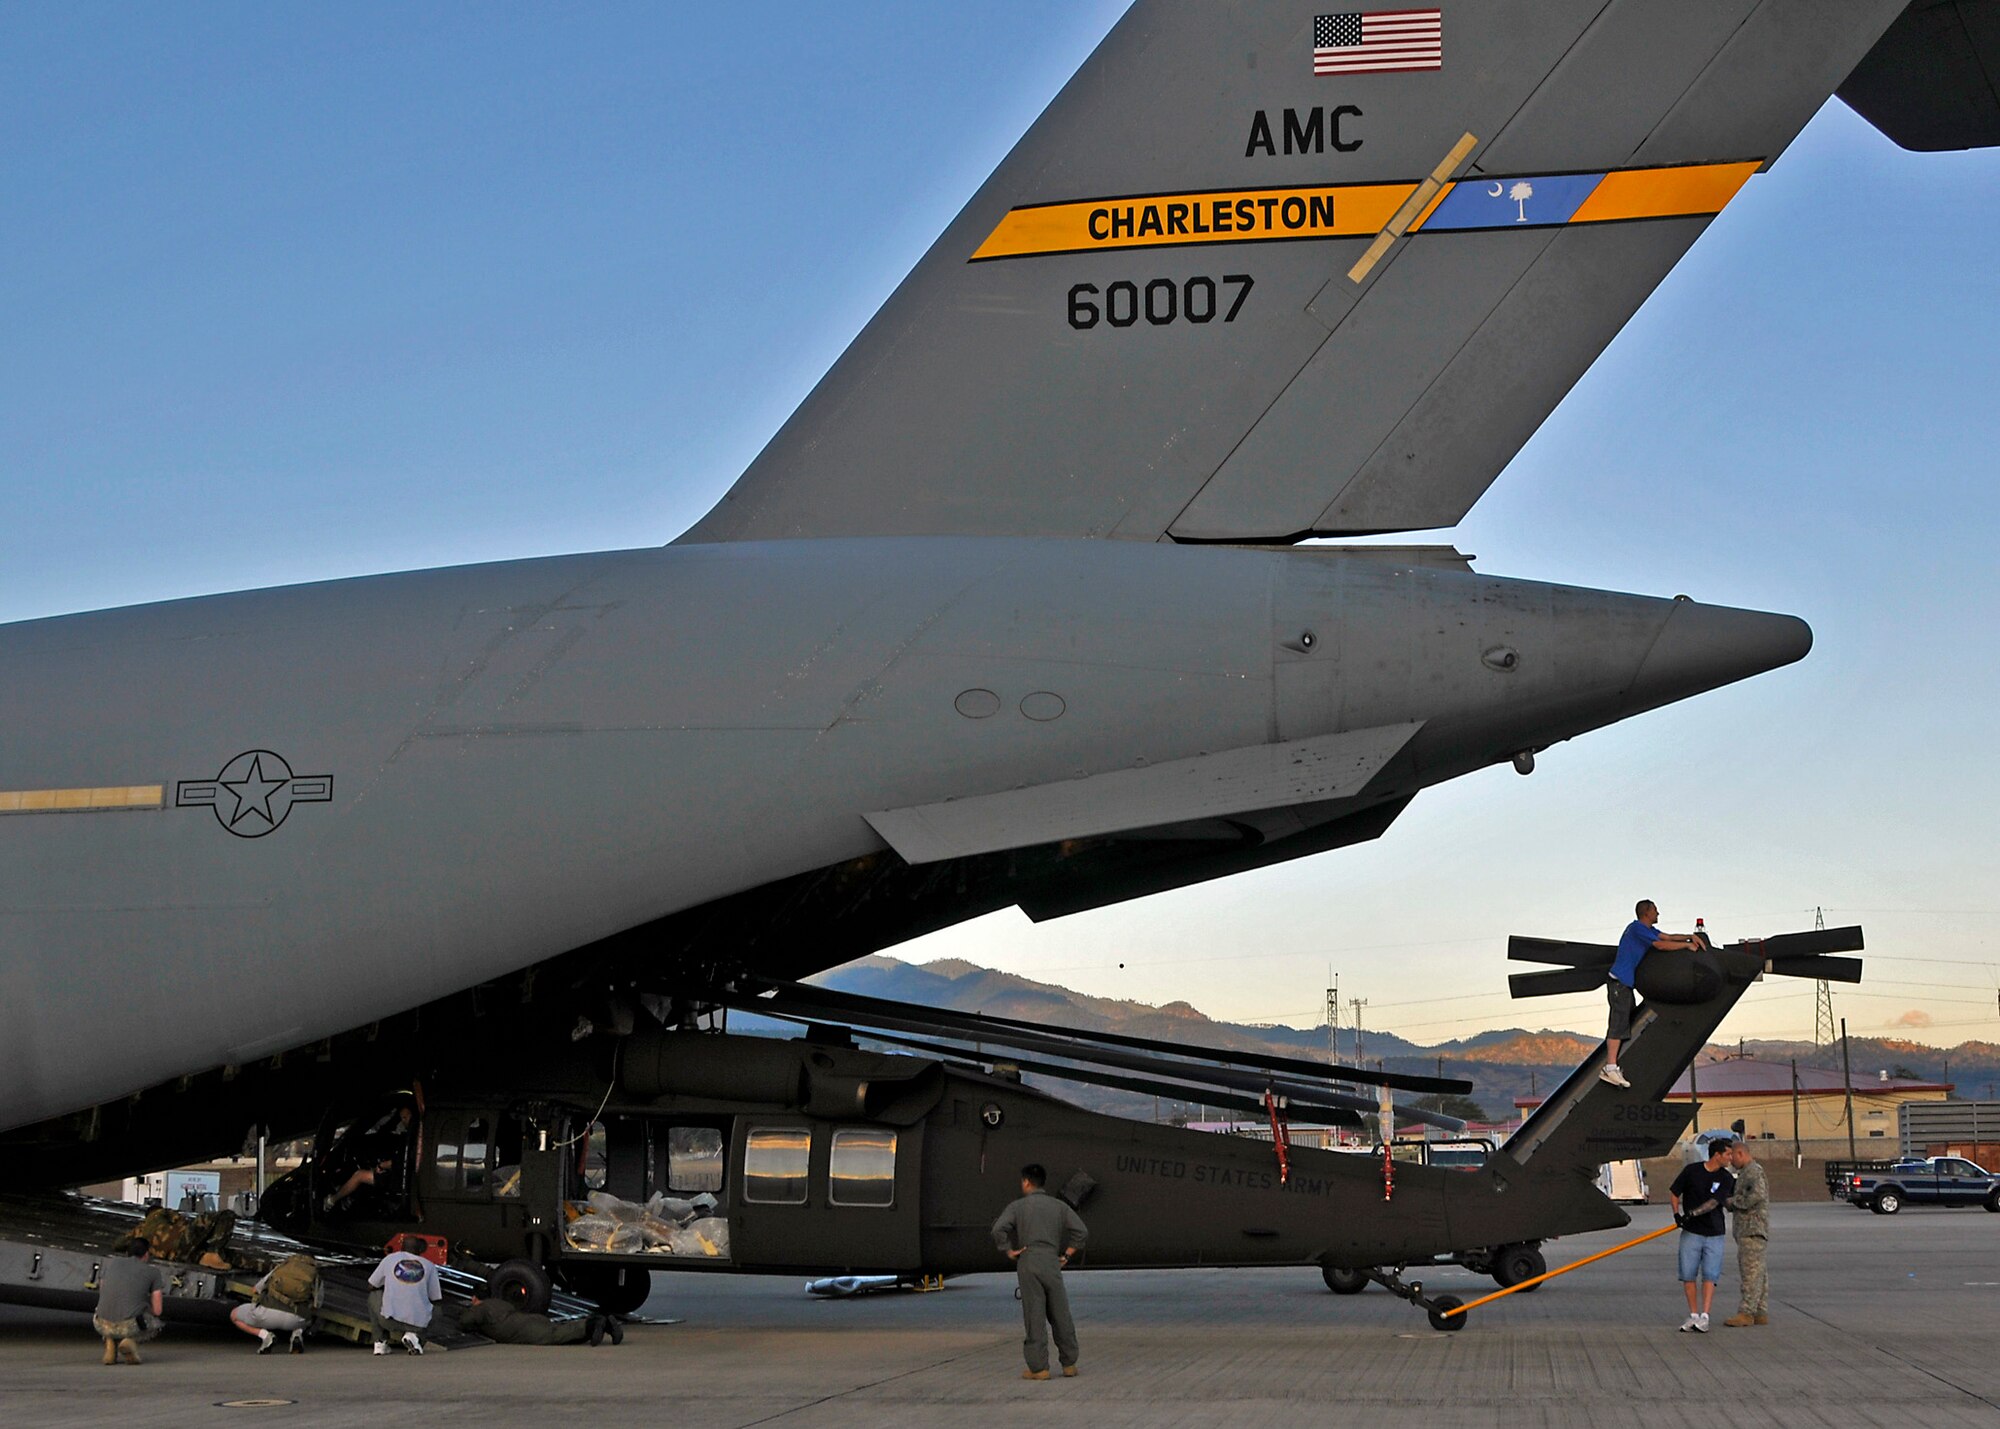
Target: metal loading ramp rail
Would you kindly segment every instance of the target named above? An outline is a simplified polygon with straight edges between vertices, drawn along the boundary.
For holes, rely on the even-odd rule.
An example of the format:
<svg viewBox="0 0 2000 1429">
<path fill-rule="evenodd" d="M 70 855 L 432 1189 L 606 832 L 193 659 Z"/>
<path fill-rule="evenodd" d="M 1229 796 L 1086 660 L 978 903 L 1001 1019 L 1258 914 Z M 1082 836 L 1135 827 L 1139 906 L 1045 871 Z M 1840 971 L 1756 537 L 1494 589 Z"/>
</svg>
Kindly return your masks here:
<svg viewBox="0 0 2000 1429">
<path fill-rule="evenodd" d="M 0 1301 L 89 1312 L 95 1305 L 98 1273 L 120 1241 L 131 1238 L 147 1207 L 74 1194 L 54 1194 L 29 1197 L 0 1197 Z M 235 1305 L 248 1299 L 256 1282 L 275 1265 L 295 1254 L 311 1254 L 321 1265 L 321 1292 L 314 1333 L 332 1335 L 358 1344 L 371 1342 L 367 1280 L 380 1254 L 312 1246 L 252 1221 L 238 1221 L 224 1248 L 230 1269 L 158 1260 L 169 1275 L 168 1321 L 221 1324 Z M 444 1300 L 426 1336 L 427 1345 L 458 1350 L 493 1343 L 481 1335 L 459 1329 L 456 1316 L 472 1295 L 484 1293 L 483 1271 L 465 1265 L 439 1268 Z M 595 1304 L 558 1289 L 552 1296 L 548 1314 L 560 1321 L 596 1314 Z"/>
</svg>

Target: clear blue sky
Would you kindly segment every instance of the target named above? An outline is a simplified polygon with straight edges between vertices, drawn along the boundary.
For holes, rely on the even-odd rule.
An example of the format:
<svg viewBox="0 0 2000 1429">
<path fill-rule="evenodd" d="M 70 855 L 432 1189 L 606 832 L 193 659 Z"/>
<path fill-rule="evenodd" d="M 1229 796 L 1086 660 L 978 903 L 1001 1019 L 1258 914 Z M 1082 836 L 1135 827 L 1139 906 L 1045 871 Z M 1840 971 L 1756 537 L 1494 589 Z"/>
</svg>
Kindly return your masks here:
<svg viewBox="0 0 2000 1429">
<path fill-rule="evenodd" d="M 0 25 L 0 620 L 331 576 L 668 541 L 713 503 L 1123 9 L 1107 0 L 844 6 L 9 5 Z M 1530 780 L 1498 769 L 1425 794 L 1381 843 L 1041 927 L 1001 914 L 912 947 L 911 956 L 961 955 L 1109 995 L 1188 1000 L 1221 1016 L 1311 1022 L 1331 964 L 1375 1024 L 1428 1041 L 1510 1021 L 1591 1027 L 1599 1004 L 1587 996 L 1514 1009 L 1501 998 L 1507 933 L 1612 937 L 1641 893 L 1733 936 L 1809 926 L 1813 907 L 1870 929 L 1871 982 L 1838 998 L 1857 1031 L 1907 1024 L 1924 1040 L 2000 1039 L 2000 876 L 1995 870 L 2000 393 L 2000 156 L 1903 154 L 1836 102 L 1731 206 L 1458 530 L 1446 534 L 1492 572 L 1793 611 L 1814 623 L 1819 644 L 1804 664 L 1550 751 Z M 1807 989 L 1770 984 L 1753 993 L 1724 1035 L 1810 1032 Z"/>
</svg>

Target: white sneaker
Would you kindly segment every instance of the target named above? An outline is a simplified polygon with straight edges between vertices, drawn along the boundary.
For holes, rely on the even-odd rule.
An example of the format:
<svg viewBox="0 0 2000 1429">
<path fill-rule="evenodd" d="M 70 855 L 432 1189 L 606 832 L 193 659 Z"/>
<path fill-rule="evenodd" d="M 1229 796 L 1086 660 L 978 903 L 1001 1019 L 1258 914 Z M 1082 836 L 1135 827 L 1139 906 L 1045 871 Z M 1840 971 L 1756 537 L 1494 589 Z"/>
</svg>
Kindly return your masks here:
<svg viewBox="0 0 2000 1429">
<path fill-rule="evenodd" d="M 1691 1312 L 1678 1328 L 1679 1332 L 1685 1333 L 1696 1331 L 1699 1327 L 1699 1316 Z"/>
<path fill-rule="evenodd" d="M 377 1356 L 382 1356 L 387 1355 L 389 1351 L 387 1343 L 383 1341 L 378 1340 L 374 1342 L 372 1353 Z"/>
<path fill-rule="evenodd" d="M 303 1354 L 305 1347 L 305 1329 L 296 1329 L 290 1332 L 289 1343 L 289 1354 Z"/>
<path fill-rule="evenodd" d="M 423 1343 L 415 1333 L 406 1332 L 401 1338 L 401 1343 L 410 1355 L 422 1355 L 424 1351 Z"/>
<path fill-rule="evenodd" d="M 1710 1317 L 1708 1313 L 1702 1313 L 1695 1317 L 1696 1322 L 1694 1326 L 1695 1331 L 1699 1333 L 1708 1333 Z"/>
<path fill-rule="evenodd" d="M 1629 1088 L 1630 1084 L 1617 1065 L 1608 1063 L 1600 1072 L 1600 1080 L 1617 1087 L 1624 1088 Z"/>
<path fill-rule="evenodd" d="M 258 1330 L 259 1345 L 257 1353 L 261 1355 L 269 1353 L 274 1347 L 276 1343 L 276 1336 L 267 1330 Z"/>
</svg>

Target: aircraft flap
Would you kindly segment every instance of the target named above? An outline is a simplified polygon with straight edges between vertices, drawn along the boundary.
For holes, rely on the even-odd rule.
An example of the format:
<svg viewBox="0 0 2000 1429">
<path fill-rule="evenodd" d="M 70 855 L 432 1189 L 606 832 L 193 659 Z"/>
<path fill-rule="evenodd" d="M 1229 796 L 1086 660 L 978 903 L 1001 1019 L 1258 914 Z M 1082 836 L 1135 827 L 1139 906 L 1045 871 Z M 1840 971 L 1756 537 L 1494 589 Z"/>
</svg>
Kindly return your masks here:
<svg viewBox="0 0 2000 1429">
<path fill-rule="evenodd" d="M 868 814 L 868 822 L 908 863 L 919 864 L 1056 842 L 1355 796 L 1423 727 L 1420 721 L 1201 755 L 1144 768 L 1119 770 L 1056 783 Z"/>
</svg>

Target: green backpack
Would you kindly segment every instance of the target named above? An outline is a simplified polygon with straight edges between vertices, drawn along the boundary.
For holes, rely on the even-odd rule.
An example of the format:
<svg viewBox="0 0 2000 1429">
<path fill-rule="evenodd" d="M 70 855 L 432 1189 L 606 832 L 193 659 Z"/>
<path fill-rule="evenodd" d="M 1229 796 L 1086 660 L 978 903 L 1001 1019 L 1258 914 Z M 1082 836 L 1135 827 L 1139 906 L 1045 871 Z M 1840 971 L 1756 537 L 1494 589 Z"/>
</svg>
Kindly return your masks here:
<svg viewBox="0 0 2000 1429">
<path fill-rule="evenodd" d="M 319 1278 L 319 1268 L 315 1259 L 309 1255 L 299 1254 L 286 1259 L 272 1271 L 261 1295 L 262 1303 L 299 1315 L 310 1315 L 314 1305 L 314 1296 Z"/>
<path fill-rule="evenodd" d="M 156 1207 L 149 1211 L 130 1234 L 147 1241 L 156 1260 L 177 1261 L 181 1258 L 189 1237 L 190 1225 L 186 1217 L 171 1209 Z"/>
</svg>

